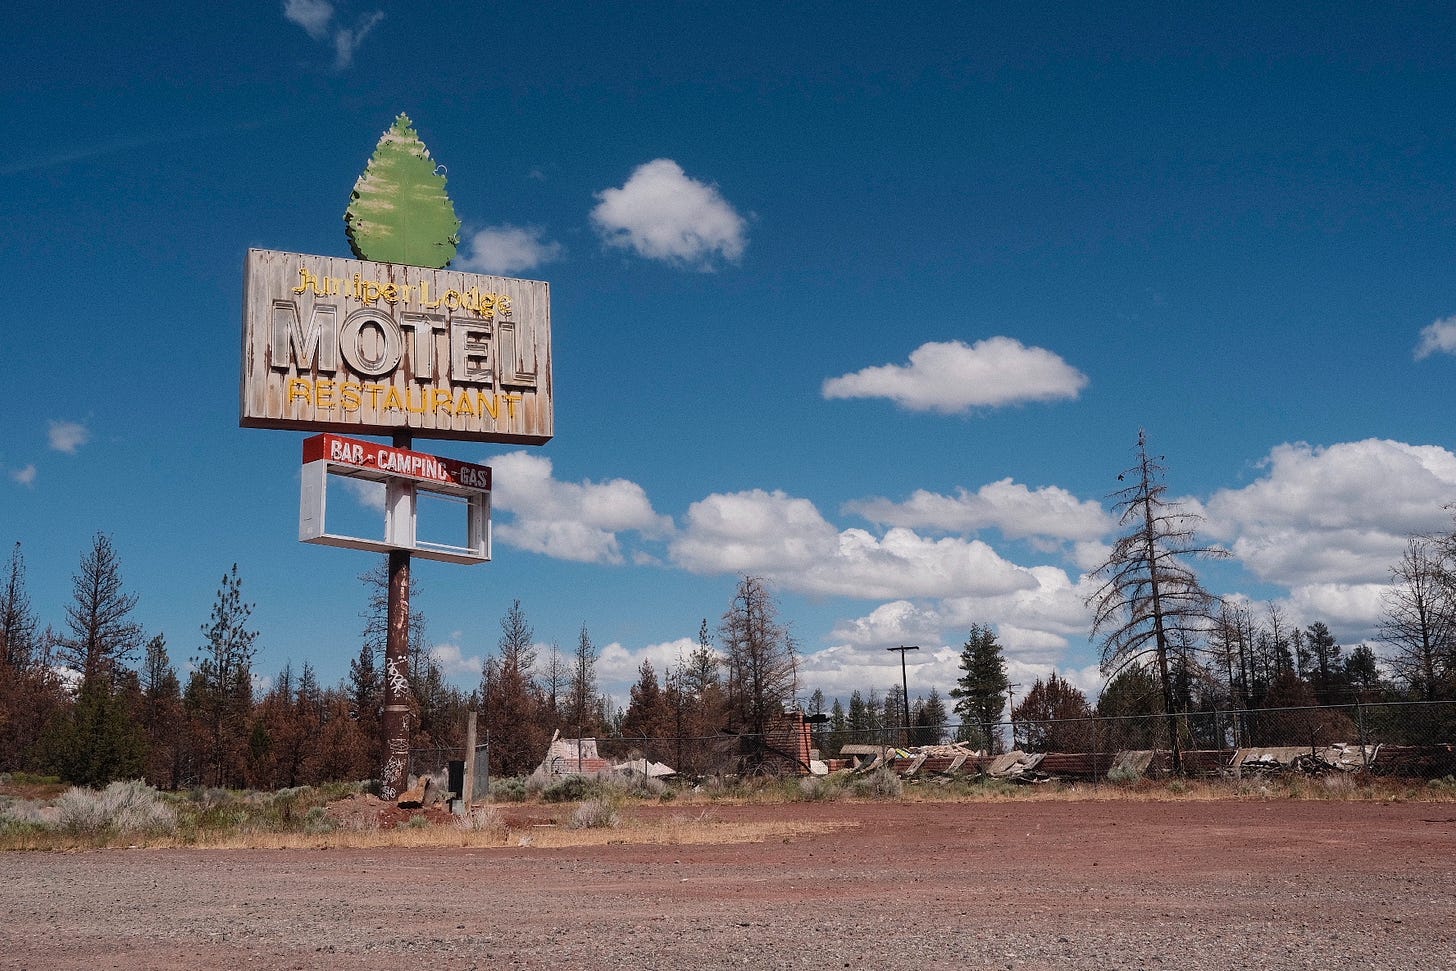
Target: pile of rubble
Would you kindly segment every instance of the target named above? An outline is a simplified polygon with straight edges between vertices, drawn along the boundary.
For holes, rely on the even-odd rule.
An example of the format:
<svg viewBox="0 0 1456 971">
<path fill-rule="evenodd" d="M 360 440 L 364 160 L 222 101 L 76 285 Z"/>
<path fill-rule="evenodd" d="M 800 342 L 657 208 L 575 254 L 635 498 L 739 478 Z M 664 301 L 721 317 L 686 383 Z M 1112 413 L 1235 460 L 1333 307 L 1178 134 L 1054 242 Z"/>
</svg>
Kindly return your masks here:
<svg viewBox="0 0 1456 971">
<path fill-rule="evenodd" d="M 1043 753 L 1033 753 L 1016 750 L 998 755 L 991 755 L 963 743 L 953 743 L 903 748 L 869 745 L 845 745 L 840 748 L 841 760 L 833 760 L 852 772 L 869 772 L 883 767 L 905 778 L 960 775 L 969 773 L 1026 782 L 1048 781 L 1054 777 L 1037 769 L 1047 756 Z"/>
<path fill-rule="evenodd" d="M 554 733 L 544 758 L 535 771 L 535 775 L 552 778 L 570 775 L 600 776 L 613 773 L 661 779 L 676 776 L 676 770 L 666 764 L 643 757 L 616 763 L 600 756 L 596 738 L 561 738 L 558 732 Z"/>
<path fill-rule="evenodd" d="M 1287 747 L 1248 748 L 1237 750 L 1229 765 L 1230 773 L 1236 775 L 1266 775 L 1290 772 L 1307 775 L 1325 775 L 1337 772 L 1355 772 L 1369 769 L 1376 760 L 1379 753 L 1379 746 L 1364 746 L 1339 743 L 1321 748 L 1313 748 L 1309 746 Z"/>
<path fill-rule="evenodd" d="M 1161 750 L 1127 750 L 1103 753 L 1040 753 L 1017 750 L 993 756 L 963 743 L 906 747 L 849 744 L 840 748 L 840 759 L 830 760 L 830 768 L 862 773 L 884 768 L 904 778 L 975 774 L 1027 784 L 1051 781 L 1091 781 L 1108 778 L 1128 780 L 1169 774 L 1172 766 L 1169 752 Z M 1319 748 L 1286 746 L 1224 750 L 1191 750 L 1180 753 L 1186 773 L 1211 777 L 1291 773 L 1314 775 L 1374 770 L 1382 747 L 1340 743 Z"/>
</svg>

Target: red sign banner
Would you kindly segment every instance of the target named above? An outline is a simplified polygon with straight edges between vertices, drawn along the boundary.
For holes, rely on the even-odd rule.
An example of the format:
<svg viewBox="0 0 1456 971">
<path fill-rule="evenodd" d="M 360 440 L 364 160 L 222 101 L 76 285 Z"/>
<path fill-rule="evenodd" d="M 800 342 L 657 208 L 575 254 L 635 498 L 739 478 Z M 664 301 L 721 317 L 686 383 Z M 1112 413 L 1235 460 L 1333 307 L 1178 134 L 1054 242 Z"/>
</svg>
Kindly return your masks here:
<svg viewBox="0 0 1456 971">
<path fill-rule="evenodd" d="M 335 465 L 344 465 L 389 475 L 403 476 L 425 482 L 439 483 L 482 492 L 491 491 L 492 471 L 490 467 L 426 454 L 382 444 L 364 441 L 330 433 L 309 437 L 303 444 L 303 463 L 325 460 Z"/>
</svg>

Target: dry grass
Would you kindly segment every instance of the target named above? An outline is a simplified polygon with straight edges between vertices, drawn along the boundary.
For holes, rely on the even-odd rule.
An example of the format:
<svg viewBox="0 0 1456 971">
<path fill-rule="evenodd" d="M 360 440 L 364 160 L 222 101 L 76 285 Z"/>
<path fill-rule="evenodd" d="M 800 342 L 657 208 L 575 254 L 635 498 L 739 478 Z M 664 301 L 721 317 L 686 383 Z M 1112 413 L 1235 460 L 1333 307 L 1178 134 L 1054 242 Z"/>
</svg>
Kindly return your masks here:
<svg viewBox="0 0 1456 971">
<path fill-rule="evenodd" d="M 848 803 L 998 803 L 1078 801 L 1156 803 L 1232 801 L 1456 802 L 1456 779 L 1398 780 L 1349 774 L 1315 777 L 1285 775 L 1228 780 L 1140 780 L 1128 783 L 1020 785 L 1004 781 L 927 779 L 907 781 L 900 796 L 859 792 L 845 780 L 778 780 L 749 786 L 678 791 L 671 814 L 638 810 L 661 802 L 621 798 L 612 802 L 621 815 L 616 826 L 571 826 L 580 804 L 516 803 L 479 808 L 466 818 L 453 818 L 437 811 L 408 813 L 360 793 L 323 803 L 333 792 L 317 791 L 232 795 L 222 801 L 173 796 L 173 804 L 186 811 L 186 823 L 172 830 L 139 831 L 110 826 L 89 831 L 61 826 L 43 813 L 44 805 L 0 791 L 0 851 L 70 851 L 109 847 L 196 848 L 219 850 L 450 847 L 566 848 L 611 845 L 704 845 L 788 840 L 857 825 L 842 820 L 828 821 L 801 818 L 819 814 L 806 805 L 789 814 L 799 819 L 728 821 L 717 817 L 714 807 L 787 805 L 833 801 Z M 254 816 L 239 816 L 240 807 L 251 808 Z"/>
<path fill-rule="evenodd" d="M 329 849 L 533 847 L 547 849 L 617 845 L 715 845 L 777 841 L 832 831 L 854 825 L 842 822 L 729 822 L 675 814 L 671 819 L 646 821 L 625 816 L 616 828 L 572 828 L 567 825 L 534 825 L 521 828 L 506 827 L 472 830 L 457 826 L 402 827 L 390 830 L 342 830 L 316 835 L 268 833 L 242 834 L 186 844 L 193 847 L 221 850 L 269 849 Z M 176 844 L 162 840 L 146 842 L 146 846 L 159 848 Z"/>
<path fill-rule="evenodd" d="M 576 807 L 565 808 L 561 822 L 508 826 L 492 809 L 477 810 L 470 818 L 451 823 L 402 826 L 390 829 L 360 826 L 315 833 L 283 832 L 213 832 L 180 838 L 160 835 L 113 841 L 85 839 L 54 831 L 17 833 L 0 840 L 0 849 L 65 851 L 94 849 L 99 846 L 161 848 L 190 848 L 212 850 L 269 850 L 427 848 L 564 848 L 615 845 L 713 845 L 782 841 L 856 826 L 850 822 L 780 821 L 729 822 L 715 818 L 710 810 L 698 813 L 676 813 L 667 818 L 644 819 L 624 811 L 617 826 L 609 828 L 572 828 L 568 821 Z"/>
</svg>

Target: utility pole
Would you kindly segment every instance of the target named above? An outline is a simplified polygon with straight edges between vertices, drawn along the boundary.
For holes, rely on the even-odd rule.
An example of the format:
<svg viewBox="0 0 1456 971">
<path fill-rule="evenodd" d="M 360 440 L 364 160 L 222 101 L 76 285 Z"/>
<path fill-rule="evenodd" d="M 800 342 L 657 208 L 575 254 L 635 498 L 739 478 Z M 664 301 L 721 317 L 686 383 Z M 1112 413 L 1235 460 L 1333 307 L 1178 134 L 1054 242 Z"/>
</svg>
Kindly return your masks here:
<svg viewBox="0 0 1456 971">
<path fill-rule="evenodd" d="M 908 701 L 908 682 L 906 670 L 905 651 L 919 650 L 919 646 L 902 646 L 887 648 L 887 651 L 899 652 L 902 666 L 902 685 L 903 699 L 902 718 L 905 723 L 905 742 L 908 748 L 909 740 L 909 733 L 910 711 Z"/>
<path fill-rule="evenodd" d="M 1011 683 L 1007 685 L 1008 701 L 1008 713 L 1011 735 L 1011 747 L 1013 751 L 1017 749 L 1018 742 L 1017 740 L 1014 713 L 1014 689 L 1021 687 L 1020 683 Z"/>
</svg>

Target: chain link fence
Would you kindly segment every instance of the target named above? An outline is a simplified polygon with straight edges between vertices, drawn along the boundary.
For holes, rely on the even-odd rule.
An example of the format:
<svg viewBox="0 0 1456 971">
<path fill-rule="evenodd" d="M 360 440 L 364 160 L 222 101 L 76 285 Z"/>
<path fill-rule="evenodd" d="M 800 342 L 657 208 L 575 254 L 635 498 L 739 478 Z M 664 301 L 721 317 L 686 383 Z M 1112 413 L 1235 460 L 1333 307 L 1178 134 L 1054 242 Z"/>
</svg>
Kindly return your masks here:
<svg viewBox="0 0 1456 971">
<path fill-rule="evenodd" d="M 951 747 L 977 755 L 956 765 L 960 772 L 984 771 L 996 757 L 1016 751 L 1040 756 L 1038 771 L 1058 778 L 1104 780 L 1133 754 L 1142 754 L 1137 771 L 1154 775 L 1173 771 L 1206 776 L 1294 767 L 1307 772 L 1339 769 L 1399 777 L 1435 779 L 1456 774 L 1456 702 L 1381 702 L 1305 707 L 1204 711 L 1175 714 L 1000 722 L 986 725 L 906 726 L 834 729 L 828 722 L 808 725 L 810 755 L 830 769 L 898 759 L 903 767 L 912 754 Z M 599 737 L 591 757 L 562 757 L 543 767 L 550 775 L 591 774 L 613 770 L 654 774 L 665 768 L 687 779 L 726 774 L 790 774 L 810 771 L 805 757 L 785 736 L 723 735 L 655 738 Z"/>
</svg>

